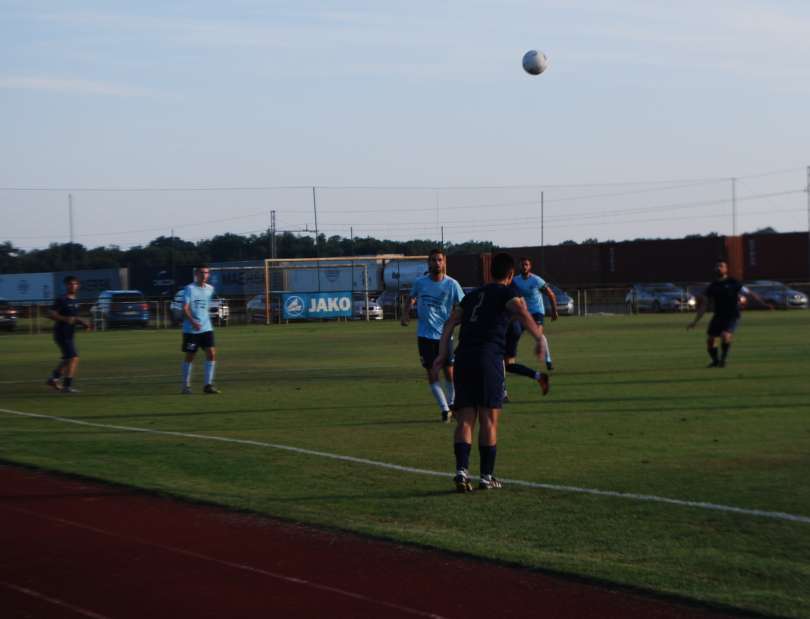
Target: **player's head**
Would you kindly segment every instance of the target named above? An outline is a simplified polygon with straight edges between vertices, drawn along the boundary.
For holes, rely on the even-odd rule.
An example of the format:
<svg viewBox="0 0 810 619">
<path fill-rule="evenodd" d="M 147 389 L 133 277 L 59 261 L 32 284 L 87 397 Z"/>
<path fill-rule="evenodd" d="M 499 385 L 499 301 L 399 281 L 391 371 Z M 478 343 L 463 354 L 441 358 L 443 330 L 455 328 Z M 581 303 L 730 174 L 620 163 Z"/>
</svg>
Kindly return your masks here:
<svg viewBox="0 0 810 619">
<path fill-rule="evenodd" d="M 201 285 L 207 282 L 210 275 L 210 269 L 208 265 L 203 264 L 195 267 L 194 273 L 196 282 Z"/>
<path fill-rule="evenodd" d="M 728 263 L 725 259 L 721 258 L 715 262 L 714 269 L 715 274 L 719 277 L 726 277 L 728 274 Z"/>
<path fill-rule="evenodd" d="M 524 256 L 519 258 L 520 270 L 523 275 L 528 275 L 531 271 L 532 266 L 532 262 L 530 258 Z"/>
<path fill-rule="evenodd" d="M 506 281 L 510 281 L 514 275 L 515 267 L 514 259 L 510 254 L 504 253 L 498 253 L 493 256 L 491 261 L 490 272 L 493 279 L 499 282 Z"/>
<path fill-rule="evenodd" d="M 80 282 L 77 277 L 72 275 L 68 275 L 63 279 L 63 283 L 68 294 L 74 294 L 78 290 L 80 286 Z"/>
<path fill-rule="evenodd" d="M 432 275 L 443 274 L 446 272 L 446 256 L 443 249 L 435 248 L 430 251 L 428 258 L 429 273 Z"/>
</svg>

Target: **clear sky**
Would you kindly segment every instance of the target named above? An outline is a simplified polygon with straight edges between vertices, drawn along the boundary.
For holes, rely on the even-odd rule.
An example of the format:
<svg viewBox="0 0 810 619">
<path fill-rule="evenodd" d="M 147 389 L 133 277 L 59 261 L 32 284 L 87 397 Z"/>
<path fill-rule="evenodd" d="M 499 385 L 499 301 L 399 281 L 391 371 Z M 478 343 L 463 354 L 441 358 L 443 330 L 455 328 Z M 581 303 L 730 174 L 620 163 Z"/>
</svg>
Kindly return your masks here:
<svg viewBox="0 0 810 619">
<path fill-rule="evenodd" d="M 443 226 L 445 241 L 491 240 L 501 245 L 537 244 L 540 238 L 540 190 L 544 197 L 544 239 L 547 244 L 595 237 L 601 240 L 733 231 L 731 177 L 736 177 L 738 233 L 770 225 L 782 231 L 807 230 L 806 166 L 810 165 L 810 4 L 806 0 L 761 2 L 742 0 L 481 1 L 236 1 L 141 2 L 0 0 L 0 237 L 26 249 L 68 240 L 68 193 L 73 195 L 76 240 L 90 246 L 139 244 L 171 231 L 191 241 L 225 232 L 258 232 L 269 227 L 269 210 L 276 210 L 278 229 L 298 230 L 314 228 L 312 188 L 317 185 L 318 226 L 326 234 L 439 239 Z M 547 52 L 552 67 L 536 78 L 521 71 L 521 56 L 530 48 Z"/>
</svg>

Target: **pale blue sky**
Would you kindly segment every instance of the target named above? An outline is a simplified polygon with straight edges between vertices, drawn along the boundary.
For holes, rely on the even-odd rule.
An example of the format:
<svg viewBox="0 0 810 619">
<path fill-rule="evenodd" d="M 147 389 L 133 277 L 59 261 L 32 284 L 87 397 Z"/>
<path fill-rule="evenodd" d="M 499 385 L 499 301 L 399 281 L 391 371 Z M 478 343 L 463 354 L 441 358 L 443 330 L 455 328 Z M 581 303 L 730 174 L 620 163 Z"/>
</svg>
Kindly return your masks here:
<svg viewBox="0 0 810 619">
<path fill-rule="evenodd" d="M 222 232 L 249 232 L 267 228 L 271 209 L 276 209 L 279 229 L 312 228 L 312 191 L 307 189 L 230 190 L 199 192 L 87 192 L 81 188 L 289 187 L 318 185 L 319 225 L 326 234 L 367 234 L 391 238 L 438 238 L 442 225 L 447 241 L 492 240 L 504 246 L 539 242 L 539 190 L 546 198 L 545 243 L 593 237 L 603 240 L 732 230 L 730 177 L 738 177 L 738 232 L 771 225 L 781 230 L 807 229 L 806 166 L 810 164 L 810 2 L 680 1 L 544 2 L 540 1 L 388 2 L 116 2 L 0 0 L 0 188 L 55 188 L 47 192 L 0 190 L 0 238 L 28 248 L 67 239 L 67 193 L 74 194 L 76 239 L 88 245 L 142 243 L 174 227 L 177 235 L 194 240 Z M 552 66 L 543 76 L 529 77 L 520 68 L 521 55 L 532 47 L 547 52 Z M 385 189 L 338 189 L 350 186 L 373 186 Z"/>
</svg>

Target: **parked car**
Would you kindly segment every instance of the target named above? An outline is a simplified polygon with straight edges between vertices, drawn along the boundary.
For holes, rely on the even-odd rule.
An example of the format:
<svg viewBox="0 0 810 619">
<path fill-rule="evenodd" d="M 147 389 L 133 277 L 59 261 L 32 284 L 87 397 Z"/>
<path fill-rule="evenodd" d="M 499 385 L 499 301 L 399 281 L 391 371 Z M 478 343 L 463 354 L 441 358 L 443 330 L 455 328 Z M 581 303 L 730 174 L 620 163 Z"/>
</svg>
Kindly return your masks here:
<svg viewBox="0 0 810 619">
<path fill-rule="evenodd" d="M 657 284 L 634 284 L 628 292 L 625 298 L 625 303 L 628 313 L 636 313 L 644 311 L 658 312 L 669 311 L 691 311 L 695 309 L 696 303 L 695 297 L 682 288 L 670 283 L 661 283 Z"/>
<path fill-rule="evenodd" d="M 565 291 L 553 285 L 549 284 L 556 297 L 558 314 L 561 315 L 575 315 L 575 301 Z"/>
<path fill-rule="evenodd" d="M 368 318 L 371 320 L 382 320 L 384 317 L 383 308 L 375 299 L 369 298 L 368 309 Z M 366 317 L 366 306 L 365 299 L 356 299 L 353 303 L 353 319 L 357 319 L 364 320 Z"/>
<path fill-rule="evenodd" d="M 91 315 L 96 322 L 100 322 L 104 328 L 116 326 L 136 326 L 147 327 L 150 317 L 149 306 L 142 292 L 138 290 L 106 290 L 101 292 L 95 305 L 90 309 Z"/>
<path fill-rule="evenodd" d="M 386 317 L 391 318 L 400 318 L 400 307 L 401 299 L 408 296 L 409 290 L 395 291 L 397 290 L 385 290 L 377 296 L 376 300 L 382 309 Z M 413 307 L 410 312 L 411 319 L 416 317 L 416 311 Z"/>
<path fill-rule="evenodd" d="M 209 307 L 209 313 L 212 323 L 220 326 L 227 323 L 230 317 L 230 309 L 227 300 L 221 297 L 213 297 L 210 302 Z M 172 321 L 175 326 L 183 323 L 183 290 L 179 290 L 175 295 L 170 305 Z"/>
<path fill-rule="evenodd" d="M 790 288 L 786 285 L 778 281 L 762 280 L 758 280 L 745 284 L 746 289 L 755 293 L 761 297 L 766 303 L 771 305 L 778 309 L 799 309 L 808 307 L 808 296 L 804 293 Z M 764 305 L 756 300 L 753 296 L 746 294 L 744 289 L 743 294 L 746 300 L 746 305 L 748 309 L 766 309 L 768 305 Z"/>
<path fill-rule="evenodd" d="M 17 310 L 12 306 L 8 300 L 0 299 L 0 327 L 8 331 L 12 331 L 16 328 L 17 322 Z"/>
<path fill-rule="evenodd" d="M 247 321 L 251 323 L 265 323 L 266 318 L 265 307 L 265 294 L 258 294 L 251 298 L 245 305 Z M 270 321 L 277 320 L 279 311 L 278 299 L 271 298 L 270 307 Z"/>
</svg>

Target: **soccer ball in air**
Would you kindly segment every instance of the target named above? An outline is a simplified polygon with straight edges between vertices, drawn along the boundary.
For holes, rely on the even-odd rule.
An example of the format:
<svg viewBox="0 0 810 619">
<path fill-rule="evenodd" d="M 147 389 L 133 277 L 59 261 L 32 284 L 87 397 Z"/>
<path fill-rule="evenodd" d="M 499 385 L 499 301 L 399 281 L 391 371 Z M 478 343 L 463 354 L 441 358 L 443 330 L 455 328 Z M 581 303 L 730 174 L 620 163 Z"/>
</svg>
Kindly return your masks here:
<svg viewBox="0 0 810 619">
<path fill-rule="evenodd" d="M 524 54 L 522 61 L 523 68 L 528 73 L 532 75 L 538 75 L 544 72 L 548 67 L 548 58 L 543 52 L 539 52 L 535 50 L 530 50 Z"/>
</svg>

